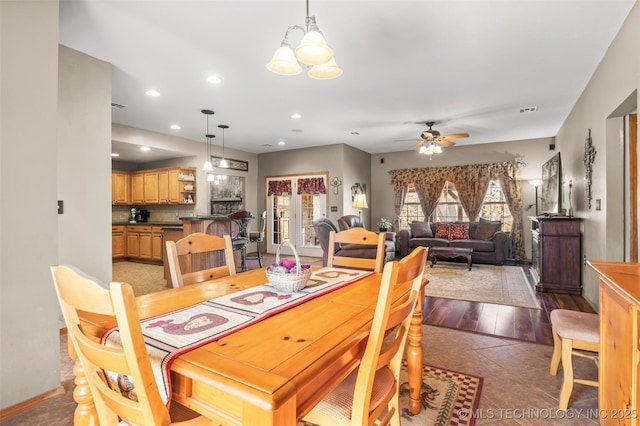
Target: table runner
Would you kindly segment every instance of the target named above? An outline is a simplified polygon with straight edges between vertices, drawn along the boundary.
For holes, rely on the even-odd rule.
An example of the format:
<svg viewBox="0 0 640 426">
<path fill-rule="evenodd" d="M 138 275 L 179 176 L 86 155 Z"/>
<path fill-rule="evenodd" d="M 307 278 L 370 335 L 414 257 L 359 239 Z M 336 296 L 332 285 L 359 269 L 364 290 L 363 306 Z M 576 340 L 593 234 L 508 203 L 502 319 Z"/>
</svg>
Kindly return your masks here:
<svg viewBox="0 0 640 426">
<path fill-rule="evenodd" d="M 169 405 L 171 398 L 170 366 L 173 360 L 183 353 L 217 340 L 283 311 L 352 283 L 372 273 L 368 271 L 326 267 L 312 273 L 306 287 L 299 291 L 290 293 L 280 292 L 268 284 L 264 284 L 221 296 L 172 312 L 141 320 L 142 331 L 149 354 L 154 375 L 164 402 Z M 117 388 L 126 397 L 137 400 L 134 386 L 130 378 L 107 372 L 107 376 L 113 388 Z M 105 346 L 121 347 L 120 335 L 116 326 L 105 333 L 101 340 Z"/>
</svg>

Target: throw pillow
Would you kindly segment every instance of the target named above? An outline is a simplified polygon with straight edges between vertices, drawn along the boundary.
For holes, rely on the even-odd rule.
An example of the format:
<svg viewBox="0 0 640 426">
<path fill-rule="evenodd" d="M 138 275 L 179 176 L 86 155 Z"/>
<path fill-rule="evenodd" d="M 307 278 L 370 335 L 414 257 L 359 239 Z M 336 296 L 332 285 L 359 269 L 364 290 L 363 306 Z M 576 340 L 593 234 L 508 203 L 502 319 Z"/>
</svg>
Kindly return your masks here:
<svg viewBox="0 0 640 426">
<path fill-rule="evenodd" d="M 451 223 L 449 230 L 449 240 L 469 239 L 469 224 L 467 223 L 462 224 L 458 223 Z"/>
<path fill-rule="evenodd" d="M 411 233 L 412 237 L 421 238 L 433 238 L 433 235 L 430 224 L 431 223 L 427 222 L 414 221 L 410 223 Z"/>
<path fill-rule="evenodd" d="M 449 232 L 450 224 L 448 223 L 437 223 L 436 226 L 436 238 L 449 239 Z"/>
<path fill-rule="evenodd" d="M 480 218 L 476 234 L 476 239 L 483 240 L 490 240 L 497 231 L 501 230 L 502 224 L 500 221 L 491 221 Z"/>
</svg>

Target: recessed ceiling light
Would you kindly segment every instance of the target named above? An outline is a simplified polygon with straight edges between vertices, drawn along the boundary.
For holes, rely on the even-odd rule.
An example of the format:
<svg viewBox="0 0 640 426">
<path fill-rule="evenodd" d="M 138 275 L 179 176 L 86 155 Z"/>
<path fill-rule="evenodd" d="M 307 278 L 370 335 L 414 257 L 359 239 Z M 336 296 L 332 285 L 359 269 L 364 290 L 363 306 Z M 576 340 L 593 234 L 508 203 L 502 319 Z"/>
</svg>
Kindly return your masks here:
<svg viewBox="0 0 640 426">
<path fill-rule="evenodd" d="M 210 83 L 215 84 L 219 84 L 221 83 L 221 79 L 218 77 L 213 75 L 206 78 L 206 80 Z"/>
<path fill-rule="evenodd" d="M 145 152 L 147 152 L 151 150 L 150 148 L 145 146 L 141 146 L 140 149 L 141 150 Z"/>
<path fill-rule="evenodd" d="M 181 128 L 182 127 L 176 124 L 174 124 L 170 126 L 171 129 L 176 130 L 180 130 Z"/>
<path fill-rule="evenodd" d="M 291 115 L 291 118 L 294 119 L 300 119 L 302 117 L 301 114 L 297 113 L 295 113 Z"/>
<path fill-rule="evenodd" d="M 276 144 L 281 145 L 286 145 L 286 142 L 281 140 L 282 141 L 280 141 Z"/>
<path fill-rule="evenodd" d="M 159 97 L 160 95 L 160 93 L 158 91 L 154 90 L 149 90 L 145 93 L 149 96 L 155 97 Z"/>
<path fill-rule="evenodd" d="M 119 157 L 119 154 L 114 152 L 112 154 L 111 152 L 111 157 Z"/>
</svg>

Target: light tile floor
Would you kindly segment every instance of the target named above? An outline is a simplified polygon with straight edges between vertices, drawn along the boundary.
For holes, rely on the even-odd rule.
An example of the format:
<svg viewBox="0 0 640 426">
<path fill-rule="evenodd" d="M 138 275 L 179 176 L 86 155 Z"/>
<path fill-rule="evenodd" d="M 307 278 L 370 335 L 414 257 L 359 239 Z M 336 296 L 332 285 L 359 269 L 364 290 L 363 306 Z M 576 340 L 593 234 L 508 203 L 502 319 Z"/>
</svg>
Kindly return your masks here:
<svg viewBox="0 0 640 426">
<path fill-rule="evenodd" d="M 570 411 L 557 411 L 559 390 L 562 380 L 562 371 L 556 377 L 549 375 L 549 364 L 553 348 L 550 346 L 477 334 L 447 328 L 424 325 L 424 357 L 425 363 L 485 378 L 484 379 L 476 424 L 505 425 L 589 425 L 598 423 L 593 413 L 597 410 L 597 388 L 580 385 L 575 385 L 570 401 Z M 45 425 L 64 426 L 73 424 L 73 411 L 75 407 L 72 395 L 73 383 L 73 365 L 66 351 L 66 336 L 61 336 L 61 376 L 66 392 L 23 413 L 4 420 L 0 424 L 8 426 L 17 425 Z M 592 361 L 574 356 L 574 369 L 576 377 L 597 378 L 597 368 Z"/>
</svg>

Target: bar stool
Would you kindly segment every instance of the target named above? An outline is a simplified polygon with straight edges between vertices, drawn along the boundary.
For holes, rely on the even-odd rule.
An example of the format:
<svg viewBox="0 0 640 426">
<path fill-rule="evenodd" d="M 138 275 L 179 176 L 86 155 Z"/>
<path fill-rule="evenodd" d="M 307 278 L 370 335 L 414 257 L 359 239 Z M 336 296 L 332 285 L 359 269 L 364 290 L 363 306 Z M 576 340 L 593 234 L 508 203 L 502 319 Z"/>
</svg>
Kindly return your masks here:
<svg viewBox="0 0 640 426">
<path fill-rule="evenodd" d="M 566 411 L 574 383 L 597 387 L 600 385 L 597 381 L 574 378 L 572 360 L 572 355 L 593 359 L 598 366 L 599 338 L 599 314 L 587 313 L 563 309 L 556 309 L 551 312 L 550 317 L 554 341 L 554 348 L 550 368 L 550 375 L 556 376 L 560 361 L 562 361 L 564 375 L 559 398 L 559 408 Z M 588 351 L 592 354 L 586 354 L 575 350 Z"/>
<path fill-rule="evenodd" d="M 265 236 L 266 218 L 267 211 L 266 210 L 262 212 L 259 218 L 258 232 L 252 231 L 249 234 L 249 243 L 256 243 L 256 256 L 245 256 L 247 260 L 252 259 L 257 259 L 261 269 L 263 267 L 263 263 L 262 246 Z"/>
</svg>

